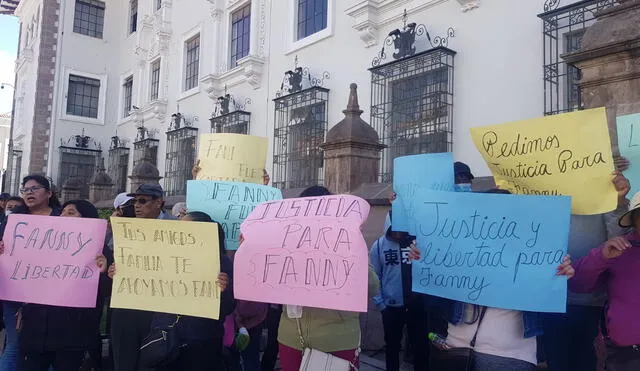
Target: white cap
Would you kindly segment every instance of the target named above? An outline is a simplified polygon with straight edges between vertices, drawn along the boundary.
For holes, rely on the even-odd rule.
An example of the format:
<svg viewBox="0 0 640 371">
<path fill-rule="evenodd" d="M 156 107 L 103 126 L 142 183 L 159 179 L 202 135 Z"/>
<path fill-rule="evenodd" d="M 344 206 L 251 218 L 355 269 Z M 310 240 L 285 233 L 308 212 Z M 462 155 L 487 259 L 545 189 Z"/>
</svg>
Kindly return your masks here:
<svg viewBox="0 0 640 371">
<path fill-rule="evenodd" d="M 133 197 L 128 196 L 126 191 L 122 193 L 118 194 L 114 200 L 114 208 L 117 208 L 123 205 L 129 201 L 133 199 Z"/>
</svg>

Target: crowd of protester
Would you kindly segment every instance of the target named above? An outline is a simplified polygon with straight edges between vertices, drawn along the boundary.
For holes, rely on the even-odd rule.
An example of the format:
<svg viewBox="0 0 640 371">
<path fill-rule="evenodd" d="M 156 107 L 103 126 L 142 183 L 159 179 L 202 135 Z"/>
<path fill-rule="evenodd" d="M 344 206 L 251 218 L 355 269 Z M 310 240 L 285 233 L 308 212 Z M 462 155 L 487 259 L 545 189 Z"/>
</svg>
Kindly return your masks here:
<svg viewBox="0 0 640 371">
<path fill-rule="evenodd" d="M 567 277 L 569 290 L 567 312 L 559 314 L 536 313 L 478 306 L 414 293 L 411 289 L 411 263 L 421 258 L 413 237 L 406 232 L 393 230 L 393 216 L 390 211 L 382 235 L 370 247 L 367 292 L 381 312 L 384 330 L 386 370 L 400 370 L 402 344 L 406 328 L 408 348 L 415 371 L 448 370 L 439 363 L 444 350 L 474 348 L 475 360 L 468 370 L 531 371 L 544 361 L 549 371 L 596 371 L 599 357 L 610 371 L 640 370 L 640 321 L 637 316 L 640 300 L 637 284 L 640 280 L 640 193 L 628 201 L 629 181 L 617 171 L 611 178 L 619 197 L 618 208 L 608 214 L 585 216 L 572 215 L 568 254 L 557 268 L 557 275 Z M 224 232 L 218 223 L 220 266 L 217 283 L 221 291 L 220 320 L 128 309 L 109 308 L 112 280 L 118 274 L 113 254 L 113 235 L 107 230 L 104 249 L 94 262 L 101 273 L 95 308 L 85 309 L 3 301 L 2 305 L 5 343 L 0 362 L 0 371 L 67 371 L 112 369 L 116 371 L 159 370 L 192 371 L 209 370 L 238 371 L 275 370 L 278 364 L 283 371 L 300 370 L 304 348 L 309 347 L 348 361 L 357 370 L 362 339 L 359 313 L 237 300 L 233 296 L 233 253 L 226 250 Z M 0 237 L 4 235 L 7 216 L 13 213 L 74 218 L 99 218 L 96 207 L 86 200 L 70 200 L 60 204 L 49 180 L 45 176 L 31 175 L 23 178 L 20 197 L 0 194 Z M 185 203 L 177 203 L 169 213 L 165 208 L 164 192 L 159 184 L 144 184 L 132 193 L 121 193 L 114 199 L 112 216 L 215 223 L 208 214 L 187 210 Z M 180 347 L 176 354 L 160 363 L 150 360 L 142 351 L 154 329 L 176 327 Z M 454 165 L 456 192 L 470 192 L 474 177 L 468 165 L 458 162 Z M 318 197 L 332 194 L 325 187 L 313 186 L 302 192 L 299 197 Z M 102 327 L 109 335 L 109 356 L 103 357 Z M 617 159 L 618 171 L 623 171 L 629 164 L 623 159 Z M 260 346 L 264 329 L 268 333 L 265 347 Z M 509 194 L 502 189 L 491 189 L 490 193 Z M 266 171 L 263 183 L 270 183 Z M 200 170 L 196 164 L 193 175 Z M 0 255 L 5 250 L 1 242 Z"/>
</svg>

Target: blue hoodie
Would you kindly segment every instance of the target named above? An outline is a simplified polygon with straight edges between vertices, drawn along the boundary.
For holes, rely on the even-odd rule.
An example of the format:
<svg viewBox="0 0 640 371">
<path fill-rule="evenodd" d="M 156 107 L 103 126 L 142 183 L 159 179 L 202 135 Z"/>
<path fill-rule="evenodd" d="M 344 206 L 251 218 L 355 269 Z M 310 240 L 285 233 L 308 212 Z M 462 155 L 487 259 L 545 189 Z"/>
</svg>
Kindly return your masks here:
<svg viewBox="0 0 640 371">
<path fill-rule="evenodd" d="M 402 245 L 390 238 L 391 226 L 391 217 L 388 213 L 385 223 L 385 231 L 387 232 L 372 244 L 369 255 L 374 270 L 381 282 L 381 287 L 380 294 L 376 295 L 373 299 L 380 310 L 384 310 L 387 306 L 394 307 L 405 306 L 405 297 L 411 293 L 411 264 L 408 258 L 409 242 L 415 238 L 409 237 Z"/>
</svg>

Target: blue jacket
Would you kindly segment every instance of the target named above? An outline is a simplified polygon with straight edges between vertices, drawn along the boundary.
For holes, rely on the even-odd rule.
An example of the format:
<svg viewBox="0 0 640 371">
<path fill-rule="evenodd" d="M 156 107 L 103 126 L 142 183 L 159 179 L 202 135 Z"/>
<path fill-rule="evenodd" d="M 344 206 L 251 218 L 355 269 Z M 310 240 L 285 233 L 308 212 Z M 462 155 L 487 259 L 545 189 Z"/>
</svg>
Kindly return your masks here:
<svg viewBox="0 0 640 371">
<path fill-rule="evenodd" d="M 374 302 L 380 310 L 384 310 L 387 306 L 394 307 L 399 307 L 405 305 L 405 292 L 411 288 L 403 288 L 402 267 L 407 256 L 403 256 L 403 252 L 399 243 L 392 240 L 387 236 L 390 231 L 391 221 L 388 214 L 385 225 L 386 233 L 372 244 L 369 255 L 374 270 L 381 282 L 381 286 L 380 293 L 373 298 Z"/>
<path fill-rule="evenodd" d="M 542 319 L 539 313 L 535 312 L 525 312 L 521 312 L 523 316 L 524 329 L 523 338 L 529 338 L 543 335 Z M 466 303 L 454 301 L 452 307 L 449 319 L 448 319 L 451 324 L 456 325 L 460 324 L 463 320 L 465 305 Z"/>
</svg>

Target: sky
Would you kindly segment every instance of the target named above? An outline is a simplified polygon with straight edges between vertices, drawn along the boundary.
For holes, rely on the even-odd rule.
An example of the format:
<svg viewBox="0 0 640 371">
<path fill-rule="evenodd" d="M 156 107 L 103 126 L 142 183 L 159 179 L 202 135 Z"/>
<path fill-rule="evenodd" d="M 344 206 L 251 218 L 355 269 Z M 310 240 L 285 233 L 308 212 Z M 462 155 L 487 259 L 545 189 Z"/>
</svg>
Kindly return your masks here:
<svg viewBox="0 0 640 371">
<path fill-rule="evenodd" d="M 17 56 L 17 49 L 19 33 L 19 25 L 17 17 L 5 15 L 0 15 L 0 83 L 14 84 L 14 70 L 15 60 Z M 0 114 L 10 112 L 12 108 L 13 90 L 11 87 L 6 87 L 0 90 Z"/>
</svg>

